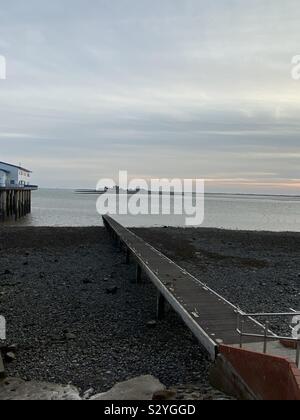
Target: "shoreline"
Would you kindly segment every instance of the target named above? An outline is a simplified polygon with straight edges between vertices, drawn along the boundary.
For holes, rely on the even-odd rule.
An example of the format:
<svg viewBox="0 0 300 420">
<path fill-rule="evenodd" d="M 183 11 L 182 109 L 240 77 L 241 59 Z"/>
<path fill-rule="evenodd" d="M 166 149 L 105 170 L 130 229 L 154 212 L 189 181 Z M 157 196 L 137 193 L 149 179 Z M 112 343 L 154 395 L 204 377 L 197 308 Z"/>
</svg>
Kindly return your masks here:
<svg viewBox="0 0 300 420">
<path fill-rule="evenodd" d="M 203 225 L 198 227 L 211 229 L 215 227 L 223 229 L 256 231 L 300 232 L 298 199 L 296 198 L 248 196 L 216 195 L 206 195 L 205 206 L 205 219 Z M 56 227 L 79 227 L 102 226 L 101 217 L 96 210 L 96 196 L 81 196 L 70 191 L 58 190 L 45 190 L 41 189 L 33 194 L 32 201 L 32 214 L 18 222 L 8 222 L 7 226 Z M 167 216 L 161 215 L 135 216 L 120 217 L 120 221 L 132 227 L 161 227 L 168 225 L 184 227 L 184 216 L 171 215 Z"/>
<path fill-rule="evenodd" d="M 126 227 L 131 230 L 135 231 L 152 230 L 160 230 L 163 232 L 167 229 L 179 230 L 191 232 L 200 231 L 215 233 L 239 233 L 253 235 L 251 234 L 272 235 L 283 235 L 299 237 L 300 239 L 300 231 L 284 230 L 279 230 L 257 229 L 256 230 L 235 228 L 212 227 L 206 226 L 192 227 L 194 226 L 170 226 L 162 224 L 161 225 L 143 226 L 138 225 L 136 226 L 131 225 Z M 103 229 L 104 227 L 100 215 L 99 217 L 100 222 L 96 224 L 85 225 L 81 226 L 76 224 L 72 225 L 37 225 L 27 224 L 26 218 L 17 220 L 19 221 L 9 220 L 0 223 L 0 234 L 7 229 L 56 229 Z M 122 224 L 122 220 L 118 222 Z"/>
</svg>

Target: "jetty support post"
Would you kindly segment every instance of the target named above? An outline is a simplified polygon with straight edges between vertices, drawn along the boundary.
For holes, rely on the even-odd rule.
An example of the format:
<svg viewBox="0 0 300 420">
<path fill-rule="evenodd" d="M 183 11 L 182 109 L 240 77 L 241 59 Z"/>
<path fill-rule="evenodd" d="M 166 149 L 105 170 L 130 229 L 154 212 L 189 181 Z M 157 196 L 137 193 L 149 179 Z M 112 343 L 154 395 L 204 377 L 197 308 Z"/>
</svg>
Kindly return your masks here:
<svg viewBox="0 0 300 420">
<path fill-rule="evenodd" d="M 130 263 L 130 251 L 128 247 L 126 247 L 126 264 L 129 265 Z"/>
<path fill-rule="evenodd" d="M 136 283 L 139 284 L 141 283 L 142 279 L 142 270 L 140 265 L 138 264 L 137 263 L 136 270 Z"/>
<path fill-rule="evenodd" d="M 39 188 L 36 186 L 24 186 L 26 187 L 14 186 L 16 187 L 10 186 L 12 187 L 0 187 L 0 222 L 3 222 L 9 219 L 17 220 L 31 213 L 31 192 Z"/>
<path fill-rule="evenodd" d="M 6 191 L 2 190 L 0 190 L 0 221 L 4 221 L 6 217 L 6 209 L 7 211 L 6 198 L 7 196 Z"/>
<path fill-rule="evenodd" d="M 157 296 L 157 320 L 161 320 L 164 318 L 165 314 L 165 305 L 166 301 L 164 296 L 158 291 Z"/>
</svg>

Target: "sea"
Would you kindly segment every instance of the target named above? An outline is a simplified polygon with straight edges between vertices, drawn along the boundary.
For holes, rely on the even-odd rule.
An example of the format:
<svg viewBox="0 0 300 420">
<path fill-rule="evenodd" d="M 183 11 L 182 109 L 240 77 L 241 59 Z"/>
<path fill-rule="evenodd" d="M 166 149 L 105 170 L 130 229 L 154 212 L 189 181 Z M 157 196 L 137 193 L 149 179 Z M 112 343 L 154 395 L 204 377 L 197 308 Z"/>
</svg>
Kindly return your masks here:
<svg viewBox="0 0 300 420">
<path fill-rule="evenodd" d="M 232 194 L 206 194 L 204 201 L 204 221 L 201 227 L 209 227 L 236 230 L 277 231 L 285 231 L 300 232 L 300 197 L 290 196 L 237 195 Z M 51 189 L 40 189 L 32 193 L 32 213 L 26 217 L 16 222 L 12 220 L 6 223 L 10 225 L 27 226 L 51 226 L 60 227 L 67 226 L 72 227 L 85 226 L 102 226 L 102 219 L 96 208 L 97 195 L 78 195 L 73 190 Z M 185 226 L 186 220 L 184 216 L 161 215 L 114 216 L 127 227 Z"/>
</svg>

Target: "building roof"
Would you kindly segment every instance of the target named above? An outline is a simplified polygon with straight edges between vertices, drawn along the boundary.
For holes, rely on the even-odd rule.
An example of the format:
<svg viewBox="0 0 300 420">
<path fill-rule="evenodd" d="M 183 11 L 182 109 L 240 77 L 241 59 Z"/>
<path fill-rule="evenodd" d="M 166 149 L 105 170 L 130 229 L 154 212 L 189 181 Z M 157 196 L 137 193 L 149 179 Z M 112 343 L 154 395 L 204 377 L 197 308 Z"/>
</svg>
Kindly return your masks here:
<svg viewBox="0 0 300 420">
<path fill-rule="evenodd" d="M 22 170 L 29 173 L 31 173 L 33 172 L 23 167 L 19 166 L 18 166 L 4 162 L 0 161 L 0 166 L 1 164 L 5 165 L 15 168 Z"/>
</svg>

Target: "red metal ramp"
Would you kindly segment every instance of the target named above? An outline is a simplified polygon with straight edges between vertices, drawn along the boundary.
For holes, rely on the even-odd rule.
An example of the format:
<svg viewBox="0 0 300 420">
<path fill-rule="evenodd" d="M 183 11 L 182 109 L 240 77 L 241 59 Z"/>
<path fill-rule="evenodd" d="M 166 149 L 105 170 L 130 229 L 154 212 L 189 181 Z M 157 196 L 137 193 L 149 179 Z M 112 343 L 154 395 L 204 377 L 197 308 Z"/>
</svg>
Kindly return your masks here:
<svg viewBox="0 0 300 420">
<path fill-rule="evenodd" d="M 224 392 L 241 399 L 270 400 L 300 400 L 300 372 L 295 363 L 286 358 L 249 350 L 245 349 L 235 348 L 231 346 L 219 346 L 220 353 L 217 361 L 211 373 L 211 381 L 213 385 Z"/>
</svg>

